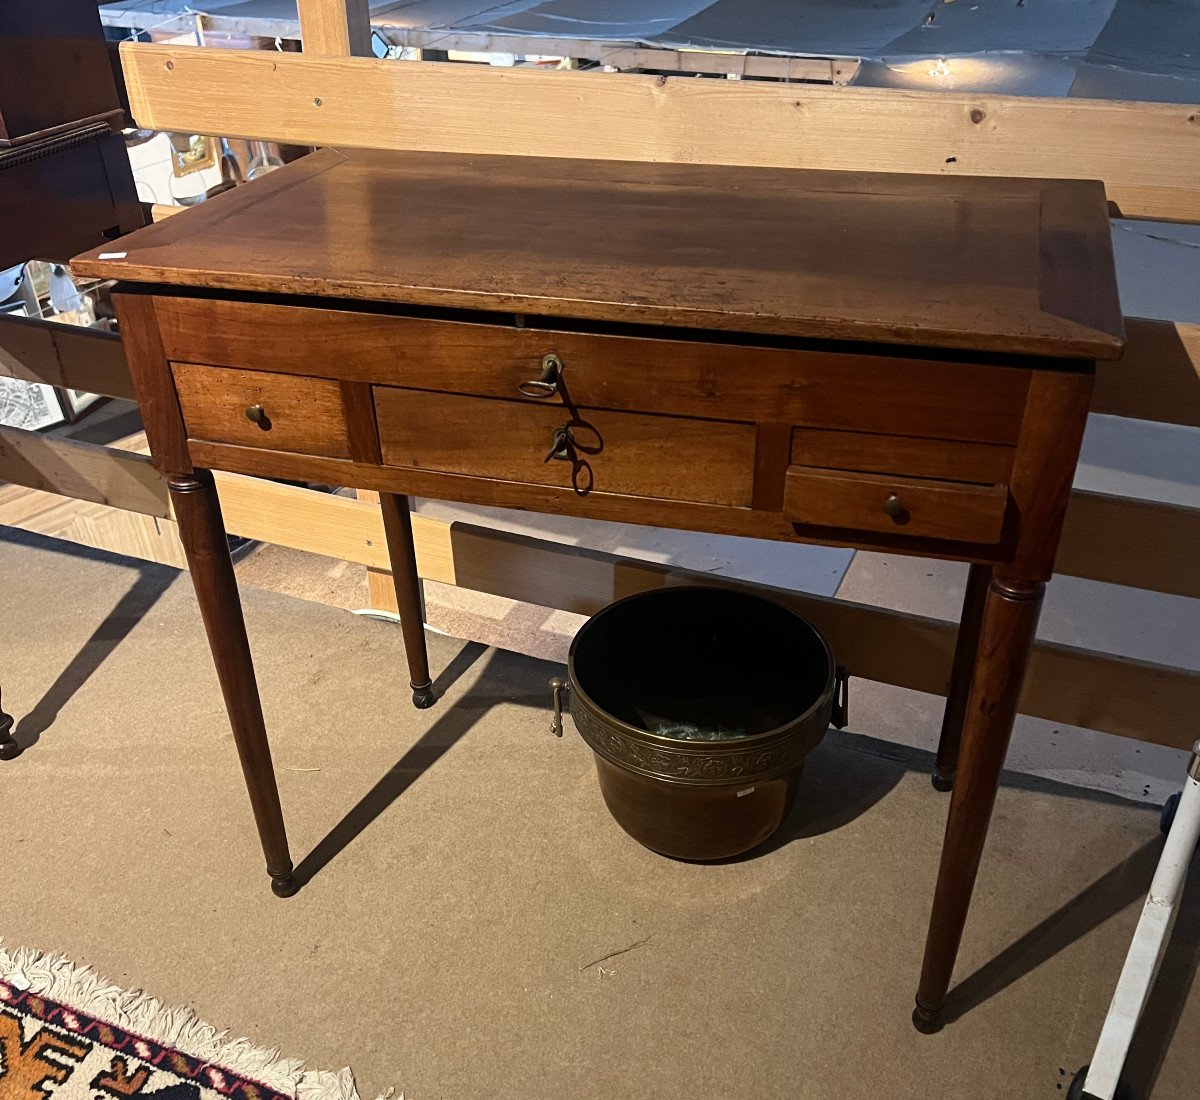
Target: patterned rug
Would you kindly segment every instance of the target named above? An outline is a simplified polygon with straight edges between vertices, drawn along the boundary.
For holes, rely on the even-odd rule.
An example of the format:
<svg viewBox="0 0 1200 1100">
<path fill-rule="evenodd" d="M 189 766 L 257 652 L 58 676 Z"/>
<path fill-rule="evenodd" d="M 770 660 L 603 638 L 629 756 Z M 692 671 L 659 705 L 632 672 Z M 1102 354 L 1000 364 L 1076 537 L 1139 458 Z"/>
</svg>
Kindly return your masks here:
<svg viewBox="0 0 1200 1100">
<path fill-rule="evenodd" d="M 350 1069 L 338 1073 L 305 1070 L 303 1063 L 228 1035 L 201 1021 L 187 1008 L 171 1008 L 139 991 L 121 990 L 86 968 L 77 967 L 64 959 L 21 948 L 10 954 L 0 944 L 0 1100 L 359 1100 Z"/>
</svg>

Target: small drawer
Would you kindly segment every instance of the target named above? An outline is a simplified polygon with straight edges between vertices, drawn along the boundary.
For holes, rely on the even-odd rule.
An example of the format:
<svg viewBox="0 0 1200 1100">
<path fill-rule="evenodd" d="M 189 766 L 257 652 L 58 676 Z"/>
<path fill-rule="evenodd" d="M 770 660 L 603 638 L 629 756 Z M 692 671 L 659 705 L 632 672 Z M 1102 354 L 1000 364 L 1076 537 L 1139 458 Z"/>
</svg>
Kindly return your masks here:
<svg viewBox="0 0 1200 1100">
<path fill-rule="evenodd" d="M 893 476 L 867 474 L 793 466 L 786 472 L 783 513 L 790 522 L 812 526 L 991 545 L 1000 542 L 1008 497 L 1005 486 L 974 485 Z"/>
<path fill-rule="evenodd" d="M 878 435 L 847 431 L 832 431 L 813 428 L 795 428 L 792 435 L 791 464 L 795 466 L 874 473 L 982 484 L 1001 484 L 1009 481 L 1016 449 L 1006 445 L 921 438 L 897 435 Z"/>
<path fill-rule="evenodd" d="M 569 488 L 582 495 L 590 492 L 748 507 L 751 501 L 755 452 L 755 428 L 747 424 L 558 406 L 375 386 L 375 402 L 383 464 L 502 481 Z M 570 431 L 568 446 L 561 447 L 563 431 Z M 556 449 L 566 457 L 550 457 Z"/>
<path fill-rule="evenodd" d="M 172 367 L 177 393 L 189 438 L 334 458 L 351 458 L 351 451 L 341 388 L 335 381 L 257 371 L 174 363 Z"/>
</svg>

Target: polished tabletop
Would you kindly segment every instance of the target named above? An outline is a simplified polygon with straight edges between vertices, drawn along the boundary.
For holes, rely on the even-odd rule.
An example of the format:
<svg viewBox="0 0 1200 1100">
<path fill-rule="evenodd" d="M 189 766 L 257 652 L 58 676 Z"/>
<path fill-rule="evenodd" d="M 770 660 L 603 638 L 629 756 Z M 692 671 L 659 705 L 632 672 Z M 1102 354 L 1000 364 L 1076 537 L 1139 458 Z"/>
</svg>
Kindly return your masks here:
<svg viewBox="0 0 1200 1100">
<path fill-rule="evenodd" d="M 1104 188 L 1100 182 L 845 172 L 326 149 L 73 261 L 79 274 L 161 285 L 324 297 L 837 340 L 854 340 L 1072 358 L 1116 358 L 1124 346 Z"/>
</svg>

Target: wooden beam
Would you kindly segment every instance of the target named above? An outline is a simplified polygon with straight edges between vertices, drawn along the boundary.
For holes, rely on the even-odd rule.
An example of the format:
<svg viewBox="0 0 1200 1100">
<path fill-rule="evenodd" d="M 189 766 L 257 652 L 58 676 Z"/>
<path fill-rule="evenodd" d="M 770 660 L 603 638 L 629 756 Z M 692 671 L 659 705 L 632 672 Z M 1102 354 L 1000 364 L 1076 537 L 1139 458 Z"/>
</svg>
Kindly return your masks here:
<svg viewBox="0 0 1200 1100">
<path fill-rule="evenodd" d="M 372 503 L 241 475 L 216 472 L 215 478 L 227 529 L 235 535 L 361 564 L 384 572 L 390 568 L 379 507 Z M 415 514 L 414 530 L 418 543 L 418 566 L 423 575 L 456 584 L 453 560 L 445 523 Z"/>
<path fill-rule="evenodd" d="M 1200 598 L 1200 570 L 1197 566 L 1197 548 L 1200 544 L 1200 509 L 1078 490 L 1072 492 L 1055 571 L 1063 574 L 1164 593 Z"/>
<path fill-rule="evenodd" d="M 169 520 L 97 504 L 75 500 L 55 494 L 8 484 L 0 489 L 0 527 L 10 527 L 126 556 L 181 568 L 186 568 L 186 561 L 176 524 Z"/>
<path fill-rule="evenodd" d="M 1200 324 L 1184 324 L 1138 318 L 1126 318 L 1127 348 L 1121 361 L 1099 364 L 1091 411 L 1159 422 L 1200 427 Z M 1200 182 L 1198 178 L 1196 194 L 1200 197 Z"/>
<path fill-rule="evenodd" d="M 120 49 L 133 113 L 139 124 L 153 129 L 223 134 L 315 145 L 351 145 L 397 149 L 952 174 L 1103 179 L 1122 216 L 1200 222 L 1200 108 L 1184 105 L 718 81 L 433 64 L 126 43 Z"/>
<path fill-rule="evenodd" d="M 298 0 L 298 4 L 303 50 L 306 55 L 328 57 L 371 57 L 371 26 L 368 0 Z"/>
<path fill-rule="evenodd" d="M 586 60 L 620 69 L 652 69 L 661 71 L 723 75 L 728 74 L 756 78 L 843 84 L 853 78 L 860 66 L 859 60 L 748 54 L 744 52 L 633 46 L 605 41 L 452 31 L 439 28 L 388 26 L 385 14 L 375 20 L 379 35 L 391 45 L 418 49 L 558 57 Z"/>
<path fill-rule="evenodd" d="M 399 602 L 389 563 L 385 568 L 367 566 L 368 596 L 368 607 L 378 610 L 384 610 L 399 615 Z M 354 491 L 356 499 L 378 509 L 380 497 L 377 491 L 358 489 Z M 422 563 L 418 562 L 418 573 L 422 572 Z M 423 600 L 424 592 L 422 583 L 421 589 Z M 418 518 L 414 512 L 414 521 Z"/>
<path fill-rule="evenodd" d="M 1200 543 L 1200 510 L 1081 491 L 1073 493 L 1057 571 L 1065 574 L 1200 598 L 1200 571 L 1193 568 L 1193 547 Z M 228 529 L 238 535 L 352 562 L 385 572 L 390 568 L 375 493 L 358 500 L 242 475 L 217 472 L 216 478 Z M 491 591 L 488 571 L 498 567 L 505 575 L 535 573 L 540 564 L 522 565 L 514 554 L 483 561 L 481 574 L 472 576 L 462 574 L 442 523 L 415 514 L 414 527 L 425 534 L 418 540 L 419 570 L 424 578 Z"/>
<path fill-rule="evenodd" d="M 165 518 L 170 515 L 165 477 L 154 468 L 147 456 L 81 441 L 60 439 L 16 428 L 0 427 L 0 480 L 84 501 L 107 505 L 151 516 Z"/>
<path fill-rule="evenodd" d="M 589 615 L 612 601 L 634 593 L 677 584 L 703 583 L 765 594 L 803 613 L 827 636 L 835 653 L 856 676 L 935 694 L 946 694 L 956 632 L 954 623 L 839 600 L 742 583 L 609 554 L 456 523 L 449 528 L 456 580 L 460 586 L 543 606 Z M 1180 713 L 1193 713 L 1200 704 L 1200 673 L 1049 643 L 1037 643 L 1020 711 L 1032 716 L 1180 748 L 1190 748 L 1195 732 L 1177 719 Z"/>
<path fill-rule="evenodd" d="M 135 399 L 133 387 L 120 337 L 116 334 L 49 321 L 0 315 L 0 375 L 113 397 Z"/>
<path fill-rule="evenodd" d="M 1200 544 L 1200 510 L 1076 490 L 1072 497 L 1058 562 L 1059 573 L 1149 590 L 1200 598 L 1200 571 L 1194 567 L 1194 547 Z M 382 523 L 375 502 L 334 496 L 242 475 L 217 473 L 217 482 L 229 531 L 248 537 L 365 565 L 374 570 L 387 572 L 390 564 L 382 540 Z M 476 588 L 480 579 L 461 576 L 451 546 L 438 533 L 442 528 L 427 517 L 415 515 L 413 524 L 429 534 L 418 547 L 422 577 Z M 511 555 L 503 558 L 505 574 L 520 566 Z"/>
</svg>

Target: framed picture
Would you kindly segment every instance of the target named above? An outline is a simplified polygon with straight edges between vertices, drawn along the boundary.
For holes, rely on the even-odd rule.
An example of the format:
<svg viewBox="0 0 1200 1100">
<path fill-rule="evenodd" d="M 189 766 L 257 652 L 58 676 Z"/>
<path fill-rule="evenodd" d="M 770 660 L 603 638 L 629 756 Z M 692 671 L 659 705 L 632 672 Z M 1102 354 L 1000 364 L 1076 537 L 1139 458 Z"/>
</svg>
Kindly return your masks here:
<svg viewBox="0 0 1200 1100">
<path fill-rule="evenodd" d="M 173 172 L 176 177 L 181 177 L 213 167 L 216 163 L 216 144 L 210 136 L 172 133 L 170 139 L 173 152 Z"/>
<path fill-rule="evenodd" d="M 65 419 L 72 424 L 79 419 L 87 412 L 107 399 L 99 395 L 85 391 L 70 389 L 58 389 L 56 391 Z"/>
<path fill-rule="evenodd" d="M 18 379 L 0 376 L 0 425 L 31 430 L 39 430 L 64 423 L 68 418 L 55 389 L 49 385 L 28 382 Z"/>
</svg>

